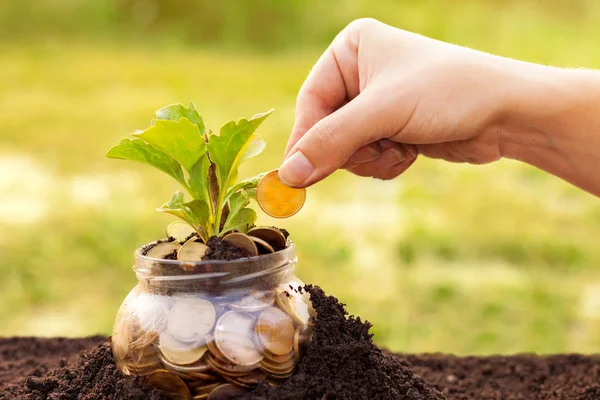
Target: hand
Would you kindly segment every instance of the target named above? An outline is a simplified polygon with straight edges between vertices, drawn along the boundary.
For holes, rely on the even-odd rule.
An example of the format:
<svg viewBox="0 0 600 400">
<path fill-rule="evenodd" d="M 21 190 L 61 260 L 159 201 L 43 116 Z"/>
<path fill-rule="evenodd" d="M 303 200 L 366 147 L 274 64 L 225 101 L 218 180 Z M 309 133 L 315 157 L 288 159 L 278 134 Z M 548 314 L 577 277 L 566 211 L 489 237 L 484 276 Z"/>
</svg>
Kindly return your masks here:
<svg viewBox="0 0 600 400">
<path fill-rule="evenodd" d="M 291 186 L 308 186 L 324 178 L 339 168 L 344 168 L 357 175 L 388 179 L 394 178 L 406 170 L 420 154 L 453 162 L 488 163 L 501 158 L 502 119 L 511 89 L 516 83 L 514 71 L 525 64 L 449 44 L 391 27 L 370 18 L 353 22 L 338 35 L 313 68 L 301 89 L 297 99 L 295 124 L 287 147 L 285 160 L 280 169 L 280 178 Z"/>
</svg>

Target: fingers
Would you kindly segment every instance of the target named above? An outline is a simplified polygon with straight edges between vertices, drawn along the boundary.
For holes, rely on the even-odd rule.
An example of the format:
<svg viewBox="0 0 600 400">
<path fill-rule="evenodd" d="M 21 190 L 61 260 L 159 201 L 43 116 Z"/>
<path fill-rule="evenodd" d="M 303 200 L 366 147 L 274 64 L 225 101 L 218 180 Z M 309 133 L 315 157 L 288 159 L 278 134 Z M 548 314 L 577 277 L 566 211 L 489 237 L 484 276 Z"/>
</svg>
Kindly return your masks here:
<svg viewBox="0 0 600 400">
<path fill-rule="evenodd" d="M 302 136 L 291 149 L 288 157 L 279 169 L 279 176 L 286 184 L 296 187 L 306 187 L 326 177 L 345 164 L 351 156 L 360 148 L 378 140 L 385 136 L 386 124 L 375 122 L 384 120 L 382 113 L 384 109 L 376 106 L 376 100 L 367 89 L 346 105 L 319 121 Z"/>
<path fill-rule="evenodd" d="M 381 143 L 383 141 L 377 141 L 365 146 L 360 148 L 352 155 L 350 157 L 342 167 L 346 169 L 354 167 L 376 159 L 382 154 L 383 150 Z"/>
<path fill-rule="evenodd" d="M 409 168 L 416 159 L 418 153 L 415 146 L 392 142 L 384 139 L 382 141 L 382 152 L 381 156 L 374 160 L 361 164 L 348 167 L 346 169 L 356 175 L 366 177 L 373 177 L 386 180 L 395 178 Z"/>
<path fill-rule="evenodd" d="M 297 98 L 295 123 L 286 148 L 285 157 L 303 135 L 317 122 L 341 107 L 350 100 L 357 96 L 359 92 L 358 79 L 358 69 L 357 50 L 352 29 L 345 29 L 335 38 L 331 45 L 316 63 L 300 90 Z"/>
</svg>

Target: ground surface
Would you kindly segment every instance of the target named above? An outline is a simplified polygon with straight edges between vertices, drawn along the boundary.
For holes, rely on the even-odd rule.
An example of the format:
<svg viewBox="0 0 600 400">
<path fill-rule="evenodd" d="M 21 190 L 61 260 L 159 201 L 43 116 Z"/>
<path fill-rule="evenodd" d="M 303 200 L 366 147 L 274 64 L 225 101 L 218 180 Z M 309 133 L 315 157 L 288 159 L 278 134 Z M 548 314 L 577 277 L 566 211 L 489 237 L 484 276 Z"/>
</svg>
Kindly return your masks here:
<svg viewBox="0 0 600 400">
<path fill-rule="evenodd" d="M 543 357 L 530 355 L 480 357 L 459 357 L 447 355 L 400 355 L 388 354 L 373 344 L 369 331 L 371 325 L 347 314 L 342 304 L 316 287 L 306 286 L 318 317 L 314 322 L 314 335 L 293 376 L 278 387 L 260 385 L 242 398 L 246 400 L 352 399 L 447 400 L 594 400 L 600 399 L 600 356 L 564 355 Z M 97 336 L 85 339 L 54 339 L 14 338 L 0 339 L 0 400 L 85 399 L 104 400 L 121 399 L 163 399 L 160 393 L 143 388 L 139 381 L 126 378 L 115 367 L 108 338 Z"/>
<path fill-rule="evenodd" d="M 437 388 L 450 400 L 559 400 L 590 400 L 600 398 L 600 356 L 563 355 L 540 357 L 527 355 L 488 357 L 458 357 L 440 354 L 438 355 L 397 355 L 400 359 L 409 362 L 414 372 L 428 384 Z M 0 398 L 10 399 L 10 392 L 5 389 L 11 384 L 22 382 L 31 374 L 41 376 L 45 375 L 48 371 L 65 364 L 65 360 L 75 361 L 82 349 L 90 349 L 104 342 L 107 338 L 98 336 L 84 339 L 50 339 L 16 338 L 0 339 Z"/>
</svg>

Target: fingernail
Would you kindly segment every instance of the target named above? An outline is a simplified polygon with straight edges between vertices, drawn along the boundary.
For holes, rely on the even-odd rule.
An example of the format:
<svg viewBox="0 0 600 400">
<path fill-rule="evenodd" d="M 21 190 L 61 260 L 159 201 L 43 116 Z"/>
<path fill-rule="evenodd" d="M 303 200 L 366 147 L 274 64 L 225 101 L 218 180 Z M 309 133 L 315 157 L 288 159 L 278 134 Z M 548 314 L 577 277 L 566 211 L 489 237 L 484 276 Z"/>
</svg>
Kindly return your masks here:
<svg viewBox="0 0 600 400">
<path fill-rule="evenodd" d="M 400 163 L 405 161 L 406 159 L 406 155 L 405 150 L 397 147 L 392 147 L 392 149 L 391 149 L 397 160 L 398 161 L 395 163 Z"/>
<path fill-rule="evenodd" d="M 310 177 L 314 170 L 314 168 L 312 164 L 300 150 L 298 150 L 291 156 L 284 161 L 279 170 L 279 179 L 285 184 L 292 187 L 297 186 L 301 184 Z"/>
<path fill-rule="evenodd" d="M 411 158 L 416 158 L 418 154 L 418 151 L 416 147 L 414 146 L 406 146 L 406 150 Z"/>
<path fill-rule="evenodd" d="M 367 146 L 367 150 L 372 157 L 375 158 L 379 157 L 380 154 L 381 156 L 382 151 L 382 147 L 380 143 L 378 141 L 372 143 Z"/>
</svg>

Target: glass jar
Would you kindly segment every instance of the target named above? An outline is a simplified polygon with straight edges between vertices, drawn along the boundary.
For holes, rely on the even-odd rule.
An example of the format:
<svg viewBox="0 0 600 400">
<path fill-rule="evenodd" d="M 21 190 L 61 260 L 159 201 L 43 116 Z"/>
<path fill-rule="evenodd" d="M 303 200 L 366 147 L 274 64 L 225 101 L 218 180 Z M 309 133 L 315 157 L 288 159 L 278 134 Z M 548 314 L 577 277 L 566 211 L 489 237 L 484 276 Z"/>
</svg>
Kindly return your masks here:
<svg viewBox="0 0 600 400">
<path fill-rule="evenodd" d="M 113 352 L 118 369 L 127 375 L 142 376 L 147 384 L 168 394 L 177 399 L 227 398 L 251 389 L 261 382 L 276 385 L 291 376 L 312 333 L 311 325 L 314 312 L 307 293 L 302 289 L 304 285 L 294 274 L 297 259 L 293 243 L 289 241 L 286 248 L 274 253 L 230 261 L 213 261 L 191 262 L 150 258 L 143 255 L 141 249 L 136 250 L 134 270 L 139 282 L 122 303 L 114 325 L 112 340 Z"/>
</svg>

